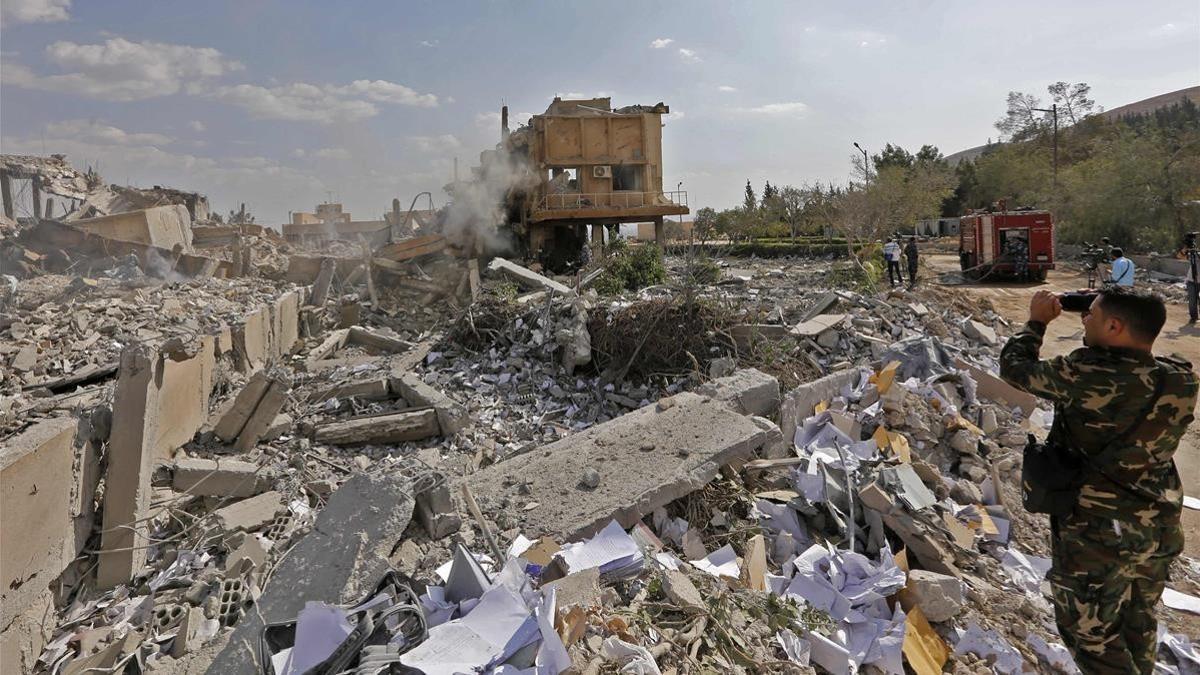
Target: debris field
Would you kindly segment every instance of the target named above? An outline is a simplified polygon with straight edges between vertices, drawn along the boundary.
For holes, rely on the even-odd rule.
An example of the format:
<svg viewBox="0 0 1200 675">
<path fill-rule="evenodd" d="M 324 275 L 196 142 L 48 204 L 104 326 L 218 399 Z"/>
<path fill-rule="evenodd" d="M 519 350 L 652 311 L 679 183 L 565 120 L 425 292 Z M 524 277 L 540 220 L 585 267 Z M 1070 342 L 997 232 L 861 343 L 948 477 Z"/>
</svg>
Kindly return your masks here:
<svg viewBox="0 0 1200 675">
<path fill-rule="evenodd" d="M 322 673 L 1077 673 L 1056 631 L 1047 595 L 1048 523 L 1020 507 L 1021 450 L 1029 434 L 1045 436 L 1053 417 L 1046 405 L 997 378 L 997 354 L 1014 326 L 976 299 L 934 282 L 884 292 L 858 282 L 846 262 L 830 259 L 714 259 L 715 276 L 699 282 L 691 255 L 668 255 L 666 283 L 608 296 L 590 288 L 606 258 L 571 276 L 546 275 L 513 257 L 489 255 L 430 221 L 381 245 L 347 239 L 307 248 L 258 225 L 213 223 L 202 196 L 175 190 L 120 188 L 55 158 L 2 157 L 0 164 L 76 205 L 68 214 L 2 222 L 0 235 L 0 468 L 3 472 L 3 672 Z M 1200 649 L 1188 634 L 1200 593 L 1200 561 L 1181 556 L 1161 612 L 1160 672 L 1200 673 Z"/>
</svg>

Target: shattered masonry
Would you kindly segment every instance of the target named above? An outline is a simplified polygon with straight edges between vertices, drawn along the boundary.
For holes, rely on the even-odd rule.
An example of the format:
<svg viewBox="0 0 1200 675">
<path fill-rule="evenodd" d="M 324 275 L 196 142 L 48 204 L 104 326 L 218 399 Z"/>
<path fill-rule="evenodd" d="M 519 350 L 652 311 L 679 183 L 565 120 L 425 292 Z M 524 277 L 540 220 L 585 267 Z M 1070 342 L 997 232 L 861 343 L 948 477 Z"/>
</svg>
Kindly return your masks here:
<svg viewBox="0 0 1200 675">
<path fill-rule="evenodd" d="M 391 643 L 346 646 L 359 673 L 397 662 L 435 672 L 460 670 L 570 672 L 1071 672 L 1041 587 L 1048 566 L 1045 523 L 1019 506 L 1020 450 L 1028 433 L 1044 434 L 1051 418 L 1036 400 L 995 378 L 997 350 L 1011 328 L 992 308 L 944 286 L 868 294 L 829 286 L 837 261 L 719 260 L 720 280 L 689 289 L 696 306 L 724 308 L 693 316 L 668 285 L 603 298 L 576 277 L 488 249 L 499 220 L 478 219 L 475 211 L 390 208 L 379 221 L 355 221 L 336 204 L 298 215 L 281 236 L 256 224 L 214 222 L 204 196 L 172 189 L 114 187 L 55 158 L 2 156 L 6 216 L 0 223 L 0 494 L 1 672 L 255 672 L 266 655 L 274 672 L 302 671 L 344 638 L 321 620 L 371 597 L 398 617 Z M 556 125 L 603 126 L 614 138 L 659 125 L 664 105 L 612 110 L 608 100 L 556 101 L 528 127 L 505 133 L 500 149 L 528 151 L 554 180 Z M 1186 672 L 1197 651 L 1169 613 L 1160 658 L 1167 672 Z M 536 230 L 553 201 L 534 180 L 523 231 L 547 245 L 576 226 L 557 216 L 559 230 Z M 30 215 L 13 206 L 11 182 L 30 181 L 53 200 Z M 1172 588 L 1196 595 L 1200 572 L 1182 566 Z M 646 158 L 643 188 L 662 196 L 655 155 Z M 679 327 L 696 316 L 709 323 L 677 351 Z M 316 657 L 296 647 L 314 630 L 330 645 Z M 673 283 L 685 278 L 687 261 L 666 257 Z M 505 153 L 488 151 L 476 176 L 483 179 Z M 584 187 L 629 175 L 583 172 Z M 459 208 L 476 193 L 457 183 Z M 594 346 L 622 345 L 620 360 Z M 649 350 L 657 368 L 638 370 Z"/>
</svg>

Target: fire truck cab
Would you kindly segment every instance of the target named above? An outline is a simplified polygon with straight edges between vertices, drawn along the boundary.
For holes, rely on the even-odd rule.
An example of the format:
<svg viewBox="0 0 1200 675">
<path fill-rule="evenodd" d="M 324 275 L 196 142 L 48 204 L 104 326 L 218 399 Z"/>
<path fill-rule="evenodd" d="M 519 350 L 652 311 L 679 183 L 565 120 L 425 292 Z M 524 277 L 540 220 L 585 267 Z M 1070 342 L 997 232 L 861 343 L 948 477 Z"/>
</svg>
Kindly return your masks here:
<svg viewBox="0 0 1200 675">
<path fill-rule="evenodd" d="M 965 276 L 972 279 L 1004 277 L 1022 277 L 1033 280 L 1044 280 L 1048 271 L 1055 268 L 1053 221 L 1050 212 L 1042 210 L 999 211 L 973 213 L 960 218 L 960 264 Z"/>
</svg>

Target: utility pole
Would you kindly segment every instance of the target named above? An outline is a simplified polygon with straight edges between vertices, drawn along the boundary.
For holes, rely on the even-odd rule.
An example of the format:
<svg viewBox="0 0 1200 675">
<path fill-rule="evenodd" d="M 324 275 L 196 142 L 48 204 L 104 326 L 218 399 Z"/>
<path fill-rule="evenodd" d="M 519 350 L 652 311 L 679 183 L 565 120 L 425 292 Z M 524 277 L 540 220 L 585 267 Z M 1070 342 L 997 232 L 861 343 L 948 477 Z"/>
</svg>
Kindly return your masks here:
<svg viewBox="0 0 1200 675">
<path fill-rule="evenodd" d="M 867 151 L 860 146 L 858 142 L 853 142 L 854 147 L 858 149 L 863 154 L 864 160 L 864 182 L 867 183 L 870 179 L 870 169 Z"/>
<path fill-rule="evenodd" d="M 1039 109 L 1035 108 L 1032 110 L 1043 112 L 1051 113 L 1053 122 L 1053 183 L 1056 190 L 1058 186 L 1057 178 L 1058 162 L 1058 122 L 1057 105 L 1055 102 L 1050 109 Z"/>
</svg>

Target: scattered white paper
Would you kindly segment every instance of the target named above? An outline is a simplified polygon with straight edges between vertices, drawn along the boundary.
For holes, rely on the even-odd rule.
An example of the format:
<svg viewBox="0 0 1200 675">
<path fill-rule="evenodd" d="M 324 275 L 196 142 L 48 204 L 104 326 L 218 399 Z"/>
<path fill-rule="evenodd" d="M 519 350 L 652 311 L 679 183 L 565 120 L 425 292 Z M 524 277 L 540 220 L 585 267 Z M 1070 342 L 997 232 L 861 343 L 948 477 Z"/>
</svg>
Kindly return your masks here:
<svg viewBox="0 0 1200 675">
<path fill-rule="evenodd" d="M 1052 644 L 1048 643 L 1036 633 L 1030 632 L 1026 639 L 1029 645 L 1055 672 L 1067 675 L 1079 675 L 1080 672 L 1068 650 L 1064 645 L 1058 643 Z"/>
<path fill-rule="evenodd" d="M 1028 592 L 1039 595 L 1041 594 L 1041 584 L 1049 570 L 1052 561 L 1048 558 L 1025 554 L 1008 547 L 1000 558 L 1003 568 L 1010 577 L 1019 587 Z"/>
<path fill-rule="evenodd" d="M 542 641 L 536 657 L 535 664 L 537 675 L 557 675 L 571 666 L 572 660 L 553 626 L 556 613 L 556 595 L 557 589 L 552 587 L 542 590 L 542 600 L 536 611 L 536 617 L 540 635 Z"/>
<path fill-rule="evenodd" d="M 653 657 L 645 647 L 625 642 L 614 636 L 605 640 L 602 645 L 602 652 L 605 658 L 616 661 L 622 665 L 621 673 L 631 675 L 662 675 Z"/>
<path fill-rule="evenodd" d="M 421 669 L 428 675 L 453 675 L 459 672 L 474 672 L 502 662 L 518 650 L 539 639 L 539 627 L 520 595 L 506 586 L 498 585 L 486 591 L 468 615 L 430 629 L 427 640 L 400 657 L 403 664 Z"/>
<path fill-rule="evenodd" d="M 785 629 L 777 632 L 776 638 L 784 652 L 791 661 L 804 666 L 808 666 L 810 662 L 811 652 L 811 643 L 799 637 L 791 630 Z"/>
<path fill-rule="evenodd" d="M 1200 598 L 1174 590 L 1170 588 L 1165 588 L 1162 597 L 1162 601 L 1167 607 L 1200 615 Z"/>
<path fill-rule="evenodd" d="M 1196 510 L 1200 510 L 1200 498 L 1185 495 L 1183 499 L 1183 507 Z"/>
<path fill-rule="evenodd" d="M 507 557 L 512 558 L 519 557 L 531 547 L 535 542 L 527 538 L 522 534 L 518 533 L 510 545 L 507 551 Z"/>
<path fill-rule="evenodd" d="M 663 551 L 654 554 L 654 559 L 665 568 L 671 570 L 679 570 L 684 563 L 679 558 L 669 551 Z"/>
<path fill-rule="evenodd" d="M 613 520 L 591 539 L 585 542 L 570 543 L 563 546 L 557 555 L 566 563 L 569 571 L 573 573 L 592 568 L 599 568 L 602 574 L 610 573 L 619 574 L 626 570 L 633 568 L 640 570 L 644 557 L 634 539 L 627 534 L 617 521 Z"/>
<path fill-rule="evenodd" d="M 954 648 L 954 654 L 959 655 L 969 653 L 973 654 L 992 663 L 993 672 L 1005 675 L 1018 675 L 1023 672 L 1024 659 L 1021 653 L 994 631 L 984 631 L 975 623 L 971 623 L 967 631 L 960 636 Z"/>
<path fill-rule="evenodd" d="M 727 545 L 711 553 L 704 559 L 690 561 L 693 566 L 713 576 L 738 578 L 740 574 L 736 553 L 731 545 Z"/>
<path fill-rule="evenodd" d="M 282 673 L 288 675 L 306 672 L 329 657 L 355 628 L 347 618 L 346 609 L 320 602 L 308 601 L 298 616 L 294 644 L 290 656 Z"/>
</svg>

